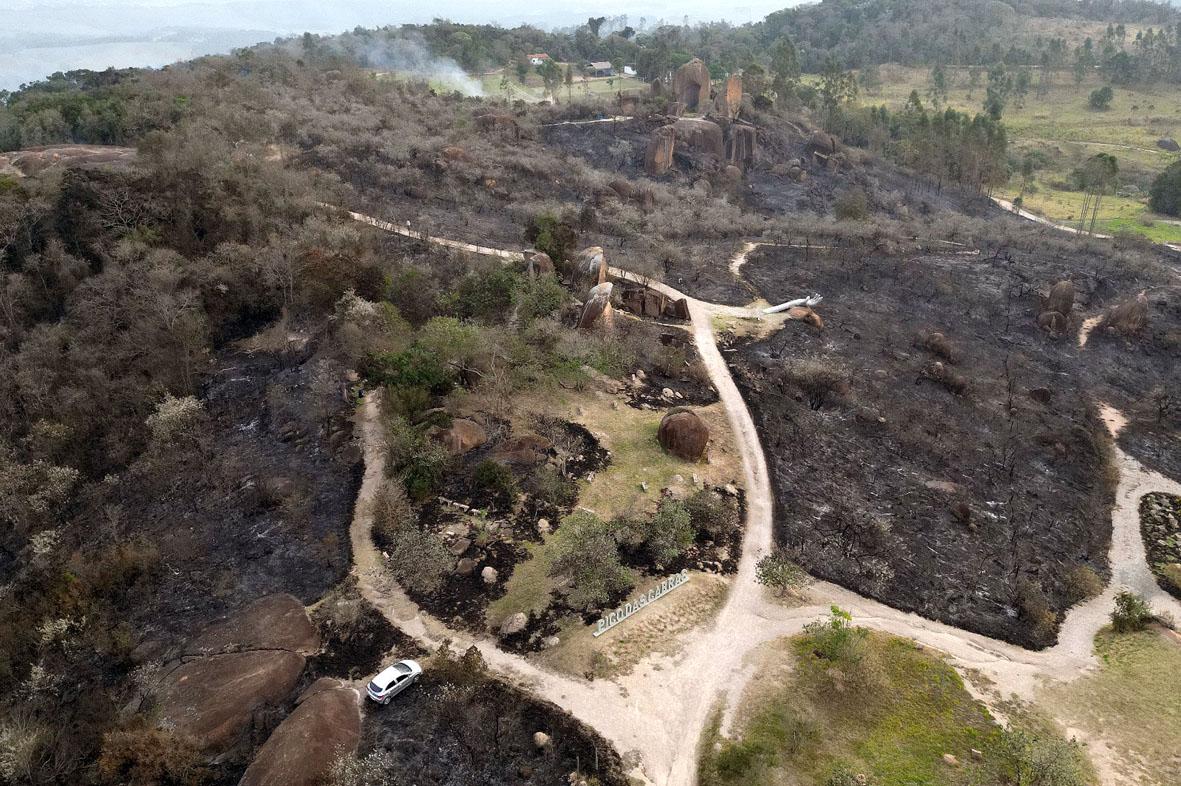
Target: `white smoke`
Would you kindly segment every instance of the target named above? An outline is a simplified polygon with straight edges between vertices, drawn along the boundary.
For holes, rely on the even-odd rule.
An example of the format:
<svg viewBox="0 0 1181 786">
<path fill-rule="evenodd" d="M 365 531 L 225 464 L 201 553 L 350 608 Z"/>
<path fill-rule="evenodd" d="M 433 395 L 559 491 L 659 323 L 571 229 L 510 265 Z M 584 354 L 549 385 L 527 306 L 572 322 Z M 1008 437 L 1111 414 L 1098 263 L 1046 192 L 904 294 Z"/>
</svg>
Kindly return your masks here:
<svg viewBox="0 0 1181 786">
<path fill-rule="evenodd" d="M 442 57 L 432 54 L 420 36 L 411 34 L 381 42 L 375 42 L 362 50 L 361 65 L 381 71 L 388 71 L 397 75 L 427 82 L 446 91 L 459 91 L 465 95 L 481 97 L 485 95 L 481 82 L 464 71 L 456 61 L 448 57 Z"/>
</svg>

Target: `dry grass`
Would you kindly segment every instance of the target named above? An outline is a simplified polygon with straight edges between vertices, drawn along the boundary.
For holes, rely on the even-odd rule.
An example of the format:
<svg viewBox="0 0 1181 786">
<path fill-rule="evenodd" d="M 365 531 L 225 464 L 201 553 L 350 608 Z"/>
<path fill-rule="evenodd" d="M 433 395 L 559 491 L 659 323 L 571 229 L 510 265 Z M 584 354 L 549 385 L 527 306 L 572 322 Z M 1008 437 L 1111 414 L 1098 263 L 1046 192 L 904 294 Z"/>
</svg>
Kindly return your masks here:
<svg viewBox="0 0 1181 786">
<path fill-rule="evenodd" d="M 592 634 L 593 628 L 576 619 L 570 620 L 560 633 L 561 645 L 540 654 L 540 660 L 547 666 L 573 675 L 606 678 L 628 674 L 649 655 L 671 655 L 679 650 L 681 636 L 713 617 L 724 601 L 730 584 L 729 580 L 713 574 L 693 573 L 689 582 L 596 639 Z M 655 577 L 638 584 L 632 595 L 637 596 L 657 584 L 661 578 Z"/>
</svg>

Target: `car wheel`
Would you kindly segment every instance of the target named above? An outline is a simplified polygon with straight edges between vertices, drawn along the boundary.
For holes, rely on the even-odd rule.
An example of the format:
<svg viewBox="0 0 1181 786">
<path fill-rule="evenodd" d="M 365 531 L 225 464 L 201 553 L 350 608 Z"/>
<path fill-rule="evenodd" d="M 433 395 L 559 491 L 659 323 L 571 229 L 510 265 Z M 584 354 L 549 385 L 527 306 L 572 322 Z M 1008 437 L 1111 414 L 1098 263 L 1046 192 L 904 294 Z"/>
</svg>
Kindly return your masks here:
<svg viewBox="0 0 1181 786">
<path fill-rule="evenodd" d="M 387 705 L 391 702 L 391 697 L 387 697 L 383 699 L 382 698 L 381 704 L 383 705 Z"/>
</svg>

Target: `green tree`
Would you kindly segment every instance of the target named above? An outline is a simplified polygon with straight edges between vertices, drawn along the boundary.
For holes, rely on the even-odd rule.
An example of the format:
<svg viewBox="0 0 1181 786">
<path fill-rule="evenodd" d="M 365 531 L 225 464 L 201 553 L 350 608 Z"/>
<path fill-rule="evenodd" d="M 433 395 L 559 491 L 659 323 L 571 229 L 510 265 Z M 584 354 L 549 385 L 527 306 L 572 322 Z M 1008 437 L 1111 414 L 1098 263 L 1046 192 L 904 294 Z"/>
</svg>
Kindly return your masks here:
<svg viewBox="0 0 1181 786">
<path fill-rule="evenodd" d="M 1075 178 L 1084 194 L 1084 199 L 1080 217 L 1080 230 L 1093 233 L 1102 196 L 1117 185 L 1119 171 L 1118 160 L 1110 154 L 1099 153 L 1089 159 L 1074 173 Z"/>
<path fill-rule="evenodd" d="M 567 90 L 568 96 L 568 101 L 572 99 L 573 73 L 573 69 L 572 64 L 567 63 L 564 74 L 563 80 Z"/>
<path fill-rule="evenodd" d="M 600 607 L 614 596 L 631 588 L 634 582 L 631 572 L 621 564 L 618 546 L 619 533 L 616 527 L 588 511 L 579 510 L 564 518 L 553 539 L 554 558 L 550 574 L 570 577 L 570 585 L 566 592 L 567 602 L 576 609 L 589 610 Z"/>
<path fill-rule="evenodd" d="M 1055 736 L 1032 734 L 1019 730 L 1005 732 L 1002 749 L 1012 770 L 1014 786 L 1085 786 L 1091 782 L 1082 750 L 1078 743 L 1065 740 Z"/>
<path fill-rule="evenodd" d="M 1088 103 L 1091 109 L 1099 111 L 1104 111 L 1110 108 L 1110 104 L 1113 98 L 1113 89 L 1106 85 L 1091 92 L 1089 96 Z"/>
<path fill-rule="evenodd" d="M 552 98 L 559 84 L 561 84 L 563 77 L 562 68 L 550 59 L 546 59 L 538 66 L 537 70 L 543 81 L 546 94 Z"/>
<path fill-rule="evenodd" d="M 855 101 L 858 94 L 857 82 L 852 72 L 841 69 L 835 60 L 830 58 L 827 62 L 821 77 L 818 93 L 825 128 L 830 131 L 838 131 L 839 122 L 842 117 L 844 106 Z"/>
<path fill-rule="evenodd" d="M 930 76 L 930 84 L 928 90 L 928 95 L 935 107 L 937 109 L 947 101 L 948 93 L 947 75 L 942 64 L 937 64 L 931 69 Z"/>
<path fill-rule="evenodd" d="M 1004 64 L 998 63 L 989 70 L 984 105 L 985 112 L 994 120 L 1000 120 L 1003 114 L 1006 103 L 1013 90 L 1013 77 L 1005 71 Z"/>
<path fill-rule="evenodd" d="M 794 94 L 801 73 L 800 64 L 796 48 L 789 36 L 781 36 L 771 48 L 770 72 L 773 80 L 773 89 L 782 97 L 788 97 Z"/>
<path fill-rule="evenodd" d="M 1181 216 L 1181 160 L 1171 164 L 1155 178 L 1150 191 L 1150 208 L 1157 213 L 1174 216 Z"/>
</svg>

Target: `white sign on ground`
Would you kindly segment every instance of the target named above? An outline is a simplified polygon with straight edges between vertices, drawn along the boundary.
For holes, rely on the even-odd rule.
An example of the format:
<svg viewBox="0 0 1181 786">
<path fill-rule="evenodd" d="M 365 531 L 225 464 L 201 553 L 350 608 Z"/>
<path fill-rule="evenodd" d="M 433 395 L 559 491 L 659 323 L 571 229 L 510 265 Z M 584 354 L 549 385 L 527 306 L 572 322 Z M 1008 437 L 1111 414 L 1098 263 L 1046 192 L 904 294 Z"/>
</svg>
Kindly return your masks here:
<svg viewBox="0 0 1181 786">
<path fill-rule="evenodd" d="M 619 607 L 599 620 L 596 624 L 593 636 L 597 637 L 656 600 L 662 597 L 689 580 L 688 570 L 682 570 L 681 572 L 668 577 L 646 593 L 642 593 L 636 598 Z"/>
</svg>

